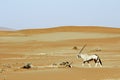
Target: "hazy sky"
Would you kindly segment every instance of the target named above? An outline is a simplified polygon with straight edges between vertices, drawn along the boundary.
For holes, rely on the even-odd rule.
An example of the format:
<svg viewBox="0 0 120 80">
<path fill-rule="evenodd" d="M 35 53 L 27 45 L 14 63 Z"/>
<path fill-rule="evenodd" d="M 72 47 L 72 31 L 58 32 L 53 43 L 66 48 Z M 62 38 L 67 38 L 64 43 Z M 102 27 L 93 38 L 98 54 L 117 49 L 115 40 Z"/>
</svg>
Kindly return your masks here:
<svg viewBox="0 0 120 80">
<path fill-rule="evenodd" d="M 120 0 L 0 0 L 0 26 L 5 27 L 17 29 L 28 28 L 37 28 L 52 27 L 68 25 L 92 25 L 105 26 L 116 27 L 120 28 Z"/>
</svg>

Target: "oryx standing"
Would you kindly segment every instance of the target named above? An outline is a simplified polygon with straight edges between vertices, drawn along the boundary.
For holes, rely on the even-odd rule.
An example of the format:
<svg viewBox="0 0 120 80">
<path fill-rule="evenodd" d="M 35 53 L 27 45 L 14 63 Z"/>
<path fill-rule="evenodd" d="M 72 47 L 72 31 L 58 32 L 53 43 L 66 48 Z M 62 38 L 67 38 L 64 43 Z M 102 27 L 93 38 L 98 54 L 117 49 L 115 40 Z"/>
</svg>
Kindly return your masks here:
<svg viewBox="0 0 120 80">
<path fill-rule="evenodd" d="M 92 55 L 84 54 L 81 53 L 82 51 L 86 46 L 87 45 L 84 45 L 77 56 L 77 58 L 82 58 L 83 60 L 83 64 L 82 65 L 83 67 L 86 62 L 87 62 L 90 68 L 92 66 L 88 63 L 91 61 L 94 61 L 95 62 L 95 66 L 96 68 L 99 63 L 100 67 L 102 67 L 102 61 L 101 61 L 99 56 L 95 54 Z"/>
</svg>

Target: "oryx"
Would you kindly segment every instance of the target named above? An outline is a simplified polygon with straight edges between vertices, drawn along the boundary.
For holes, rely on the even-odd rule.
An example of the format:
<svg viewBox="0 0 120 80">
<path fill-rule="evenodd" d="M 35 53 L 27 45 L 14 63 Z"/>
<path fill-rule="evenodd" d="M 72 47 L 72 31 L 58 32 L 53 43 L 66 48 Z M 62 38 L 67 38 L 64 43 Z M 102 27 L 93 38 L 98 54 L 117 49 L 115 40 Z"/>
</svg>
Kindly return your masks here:
<svg viewBox="0 0 120 80">
<path fill-rule="evenodd" d="M 90 68 L 92 66 L 88 63 L 91 61 L 94 61 L 95 62 L 95 66 L 96 68 L 99 63 L 100 67 L 102 67 L 102 62 L 99 56 L 95 54 L 91 55 L 85 54 L 86 53 L 83 54 L 81 53 L 82 51 L 86 46 L 87 45 L 84 45 L 77 56 L 77 58 L 82 58 L 83 60 L 82 66 L 85 66 L 83 65 L 87 62 Z"/>
</svg>

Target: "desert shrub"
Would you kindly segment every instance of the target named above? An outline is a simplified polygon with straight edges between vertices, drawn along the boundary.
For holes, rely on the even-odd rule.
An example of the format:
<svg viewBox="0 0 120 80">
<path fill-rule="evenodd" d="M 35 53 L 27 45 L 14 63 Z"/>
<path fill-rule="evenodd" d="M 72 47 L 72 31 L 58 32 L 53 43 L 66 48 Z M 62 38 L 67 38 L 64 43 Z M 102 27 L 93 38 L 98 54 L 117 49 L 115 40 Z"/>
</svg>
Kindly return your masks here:
<svg viewBox="0 0 120 80">
<path fill-rule="evenodd" d="M 58 65 L 61 65 L 62 66 L 71 68 L 72 67 L 71 64 L 73 64 L 67 61 L 65 62 L 63 62 Z"/>
<path fill-rule="evenodd" d="M 78 49 L 77 46 L 74 46 L 73 49 L 76 50 Z"/>
<path fill-rule="evenodd" d="M 32 66 L 31 63 L 28 63 L 21 68 L 25 69 L 29 69 L 33 67 Z"/>
</svg>

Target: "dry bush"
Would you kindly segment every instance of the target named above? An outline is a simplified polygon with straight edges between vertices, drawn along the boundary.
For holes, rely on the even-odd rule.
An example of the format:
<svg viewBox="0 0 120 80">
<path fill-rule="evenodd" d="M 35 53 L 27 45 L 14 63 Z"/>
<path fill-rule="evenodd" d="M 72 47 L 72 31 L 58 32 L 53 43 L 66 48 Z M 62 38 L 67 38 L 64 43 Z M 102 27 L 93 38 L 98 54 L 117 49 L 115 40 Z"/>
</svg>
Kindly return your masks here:
<svg viewBox="0 0 120 80">
<path fill-rule="evenodd" d="M 78 49 L 77 46 L 74 46 L 73 49 L 76 50 Z"/>
<path fill-rule="evenodd" d="M 24 69 L 28 69 L 32 68 L 32 64 L 30 63 L 28 63 L 26 64 L 20 68 Z"/>
</svg>

